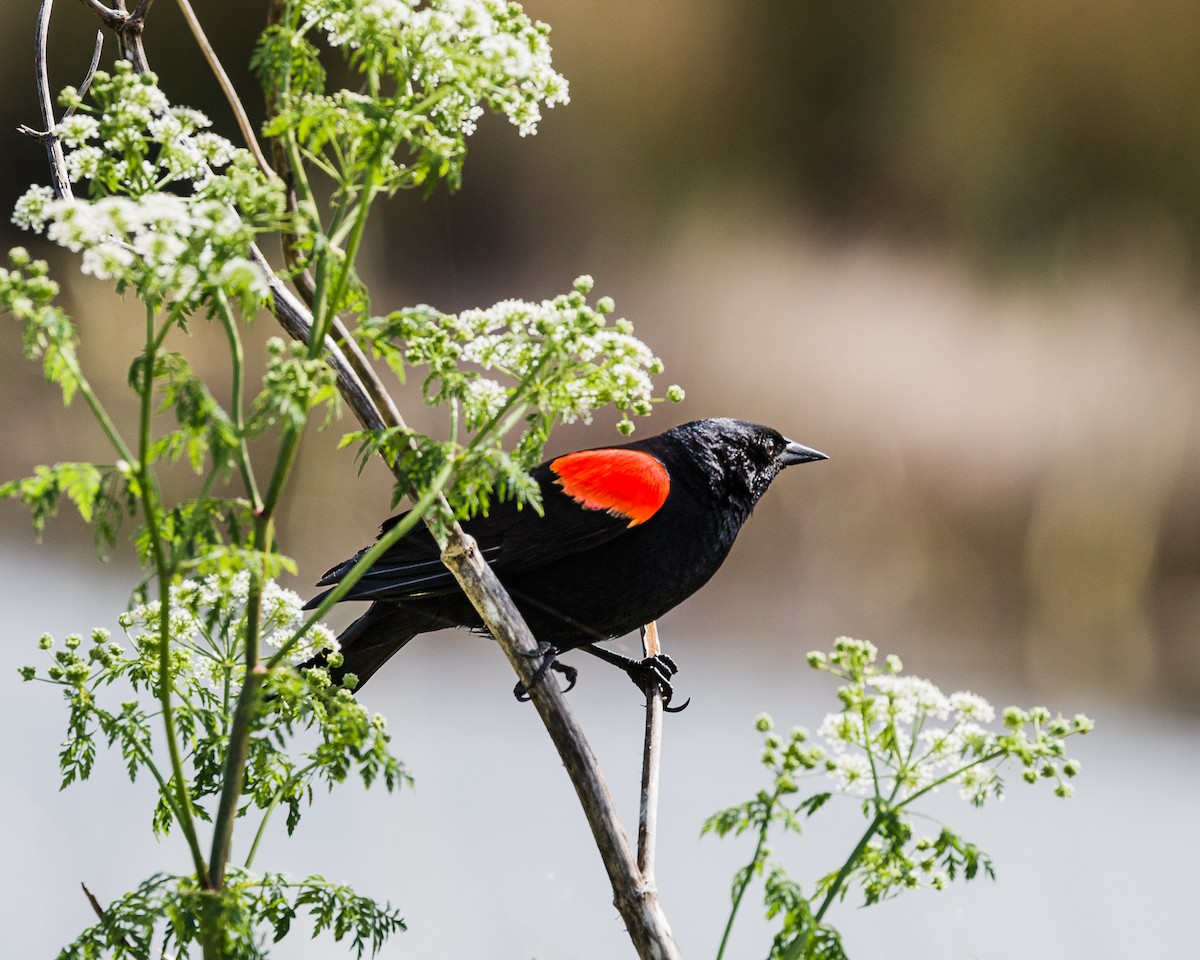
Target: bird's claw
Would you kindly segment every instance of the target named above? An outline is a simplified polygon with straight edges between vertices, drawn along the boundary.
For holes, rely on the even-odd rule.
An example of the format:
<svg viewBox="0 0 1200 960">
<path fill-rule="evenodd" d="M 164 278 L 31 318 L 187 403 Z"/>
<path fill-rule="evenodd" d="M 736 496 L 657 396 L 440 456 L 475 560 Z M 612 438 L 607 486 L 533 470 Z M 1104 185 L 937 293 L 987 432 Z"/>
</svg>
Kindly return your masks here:
<svg viewBox="0 0 1200 960">
<path fill-rule="evenodd" d="M 574 667 L 560 662 L 556 659 L 559 652 L 554 645 L 540 641 L 536 651 L 522 651 L 522 655 L 530 658 L 541 657 L 542 661 L 536 670 L 528 685 L 521 683 L 516 684 L 513 691 L 515 698 L 522 703 L 530 700 L 530 692 L 545 676 L 551 670 L 564 675 L 567 685 L 563 688 L 562 693 L 568 692 L 577 684 L 578 670 Z"/>
<path fill-rule="evenodd" d="M 673 713 L 682 712 L 690 703 L 690 698 L 678 707 L 670 706 L 674 693 L 671 678 L 678 673 L 678 667 L 671 657 L 662 653 L 634 662 L 626 671 L 638 687 L 646 691 L 651 684 L 658 687 L 664 711 Z"/>
<path fill-rule="evenodd" d="M 576 684 L 578 677 L 578 670 L 574 667 L 567 664 L 556 661 L 551 665 L 551 669 L 562 674 L 566 681 L 566 685 L 561 692 L 566 693 L 573 689 Z"/>
</svg>

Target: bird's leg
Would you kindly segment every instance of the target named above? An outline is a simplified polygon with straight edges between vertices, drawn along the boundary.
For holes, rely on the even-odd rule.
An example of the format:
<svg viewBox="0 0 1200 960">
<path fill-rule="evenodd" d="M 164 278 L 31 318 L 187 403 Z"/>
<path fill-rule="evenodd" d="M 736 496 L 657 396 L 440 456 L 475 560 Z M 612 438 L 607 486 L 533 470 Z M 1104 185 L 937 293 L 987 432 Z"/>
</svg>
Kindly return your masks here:
<svg viewBox="0 0 1200 960">
<path fill-rule="evenodd" d="M 674 693 L 671 679 L 679 670 L 673 659 L 664 653 L 638 660 L 626 657 L 608 649 L 592 644 L 584 644 L 578 648 L 622 669 L 639 688 L 644 690 L 649 682 L 657 683 L 662 691 L 663 709 L 668 712 L 680 712 L 686 708 L 690 702 L 690 698 L 677 708 L 669 706 Z"/>
<path fill-rule="evenodd" d="M 524 702 L 530 699 L 529 691 L 542 680 L 548 671 L 553 671 L 564 675 L 567 685 L 562 692 L 568 692 L 574 687 L 577 681 L 578 673 L 577 669 L 569 665 L 561 663 L 557 660 L 558 650 L 554 645 L 544 642 L 539 642 L 538 650 L 525 652 L 521 655 L 529 657 L 541 657 L 542 661 L 528 685 L 519 682 L 514 688 L 514 695 L 518 701 Z"/>
</svg>

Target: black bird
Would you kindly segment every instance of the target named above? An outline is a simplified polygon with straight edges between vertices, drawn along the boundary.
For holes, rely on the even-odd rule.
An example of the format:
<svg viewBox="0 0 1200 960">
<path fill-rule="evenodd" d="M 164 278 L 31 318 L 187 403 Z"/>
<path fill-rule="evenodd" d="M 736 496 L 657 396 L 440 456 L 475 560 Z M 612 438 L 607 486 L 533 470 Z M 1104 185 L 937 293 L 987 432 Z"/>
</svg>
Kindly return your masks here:
<svg viewBox="0 0 1200 960">
<path fill-rule="evenodd" d="M 574 683 L 575 669 L 555 662 L 555 655 L 578 647 L 624 668 L 640 686 L 650 672 L 663 683 L 668 701 L 674 664 L 665 656 L 637 662 L 594 644 L 628 633 L 658 618 L 702 587 L 719 568 L 756 503 L 782 468 L 827 457 L 766 427 L 729 418 L 689 422 L 650 438 L 616 446 L 577 451 L 546 462 L 531 472 L 541 488 L 542 513 L 507 502 L 495 503 L 490 513 L 463 523 L 521 611 L 545 655 L 538 677 L 551 665 Z M 346 673 L 357 674 L 359 687 L 416 634 L 453 626 L 482 630 L 483 622 L 440 559 L 436 541 L 420 524 L 382 556 L 343 598 L 374 601 L 368 611 L 340 635 L 343 664 L 332 672 L 336 682 Z M 319 586 L 337 585 L 365 550 L 327 571 Z M 382 525 L 381 535 L 402 518 L 394 516 Z M 318 606 L 328 590 L 309 601 L 305 608 Z M 324 664 L 323 654 L 303 666 Z"/>
</svg>

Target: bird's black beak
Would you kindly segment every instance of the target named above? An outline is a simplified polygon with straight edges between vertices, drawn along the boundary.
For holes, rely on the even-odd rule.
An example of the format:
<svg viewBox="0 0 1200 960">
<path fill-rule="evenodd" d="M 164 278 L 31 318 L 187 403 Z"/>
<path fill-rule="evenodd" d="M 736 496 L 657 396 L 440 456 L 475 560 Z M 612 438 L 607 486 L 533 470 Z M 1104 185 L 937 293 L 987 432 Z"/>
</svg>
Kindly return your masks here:
<svg viewBox="0 0 1200 960">
<path fill-rule="evenodd" d="M 781 466 L 786 467 L 802 463 L 827 459 L 827 455 L 789 439 L 780 460 Z"/>
</svg>

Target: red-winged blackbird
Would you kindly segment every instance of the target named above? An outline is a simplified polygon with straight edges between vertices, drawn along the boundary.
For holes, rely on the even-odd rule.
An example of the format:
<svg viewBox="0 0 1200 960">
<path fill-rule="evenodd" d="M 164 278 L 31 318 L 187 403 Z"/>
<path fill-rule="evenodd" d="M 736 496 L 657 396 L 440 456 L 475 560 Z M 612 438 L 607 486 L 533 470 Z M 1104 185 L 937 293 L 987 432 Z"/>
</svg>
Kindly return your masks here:
<svg viewBox="0 0 1200 960">
<path fill-rule="evenodd" d="M 650 670 L 669 692 L 674 665 L 667 657 L 638 662 L 593 645 L 632 631 L 662 616 L 705 584 L 720 567 L 745 521 L 780 469 L 826 457 L 767 427 L 730 419 L 710 419 L 683 424 L 656 436 L 622 445 L 570 453 L 544 463 L 531 473 L 541 488 L 542 514 L 505 501 L 463 524 L 517 604 L 546 655 L 539 676 L 551 664 L 573 683 L 576 670 L 554 662 L 556 654 L 578 647 L 620 666 L 639 684 Z M 332 674 L 356 673 L 360 686 L 416 634 L 453 626 L 483 630 L 479 616 L 442 563 L 435 540 L 419 525 L 383 555 L 343 598 L 375 601 L 340 637 L 343 664 Z M 335 585 L 352 567 L 361 553 L 326 572 L 318 585 Z M 328 590 L 309 601 L 308 609 L 318 605 Z M 401 519 L 395 516 L 381 526 L 384 532 Z"/>
</svg>

